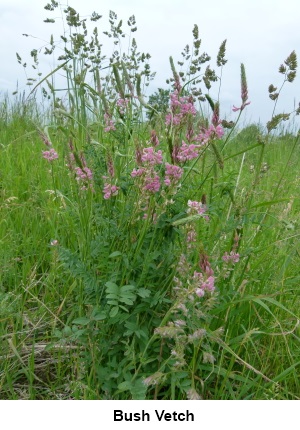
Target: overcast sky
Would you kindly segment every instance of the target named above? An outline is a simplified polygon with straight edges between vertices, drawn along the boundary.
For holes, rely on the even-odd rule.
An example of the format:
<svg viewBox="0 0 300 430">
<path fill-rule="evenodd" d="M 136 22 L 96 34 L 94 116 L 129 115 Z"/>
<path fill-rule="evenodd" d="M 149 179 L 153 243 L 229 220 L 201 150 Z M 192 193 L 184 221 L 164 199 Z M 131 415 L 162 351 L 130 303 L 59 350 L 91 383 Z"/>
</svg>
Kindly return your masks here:
<svg viewBox="0 0 300 430">
<path fill-rule="evenodd" d="M 159 87 L 166 87 L 165 81 L 170 75 L 168 57 L 172 55 L 175 61 L 180 60 L 180 54 L 186 44 L 193 44 L 192 31 L 194 24 L 198 24 L 200 36 L 202 40 L 202 50 L 212 56 L 212 67 L 222 40 L 227 39 L 227 63 L 223 71 L 223 82 L 221 92 L 221 116 L 235 115 L 231 111 L 233 105 L 240 106 L 240 62 L 245 64 L 248 81 L 250 105 L 246 113 L 246 122 L 265 122 L 270 119 L 274 103 L 269 99 L 267 90 L 270 83 L 280 87 L 283 78 L 278 72 L 278 67 L 294 49 L 300 56 L 300 33 L 299 29 L 300 1 L 296 0 L 204 0 L 112 0 L 106 1 L 96 0 L 70 0 L 69 5 L 76 9 L 81 15 L 90 15 L 94 10 L 104 17 L 98 22 L 99 33 L 108 28 L 108 13 L 110 9 L 116 12 L 119 18 L 126 21 L 130 15 L 135 14 L 138 30 L 135 34 L 140 51 L 148 52 L 152 55 L 151 64 L 152 70 L 158 72 L 152 88 Z M 22 67 L 16 62 L 16 51 L 24 60 L 28 60 L 31 49 L 42 47 L 56 28 L 56 40 L 61 33 L 61 21 L 55 28 L 50 24 L 44 24 L 42 19 L 59 15 L 58 11 L 50 13 L 43 8 L 48 1 L 38 0 L 0 0 L 0 25 L 1 31 L 0 54 L 1 61 L 0 74 L 0 93 L 13 92 L 16 88 L 17 80 L 20 90 L 26 89 L 26 80 Z M 278 104 L 278 112 L 292 110 L 295 102 L 300 102 L 300 72 L 293 84 L 287 83 L 281 100 Z M 23 32 L 33 37 L 23 37 Z M 103 36 L 104 46 L 107 39 Z"/>
</svg>

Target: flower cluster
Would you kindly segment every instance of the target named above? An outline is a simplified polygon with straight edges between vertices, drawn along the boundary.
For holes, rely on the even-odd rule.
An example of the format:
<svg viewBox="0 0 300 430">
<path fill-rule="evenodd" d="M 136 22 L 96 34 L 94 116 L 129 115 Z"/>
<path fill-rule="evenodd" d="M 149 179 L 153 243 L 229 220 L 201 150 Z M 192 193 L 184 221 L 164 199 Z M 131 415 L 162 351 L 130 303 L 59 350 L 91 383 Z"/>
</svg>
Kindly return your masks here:
<svg viewBox="0 0 300 430">
<path fill-rule="evenodd" d="M 155 171 L 154 169 L 138 168 L 140 169 L 135 169 L 131 172 L 131 176 L 134 178 L 138 177 L 142 177 L 143 181 L 143 187 L 142 187 L 144 191 L 149 191 L 152 193 L 158 192 L 160 189 L 161 184 L 160 183 L 160 179 L 158 175 Z"/>
<path fill-rule="evenodd" d="M 165 165 L 165 178 L 164 182 L 166 186 L 176 185 L 179 181 L 181 178 L 183 173 L 183 169 L 181 167 L 167 163 Z"/>
<path fill-rule="evenodd" d="M 205 205 L 200 202 L 189 200 L 188 199 L 188 204 L 187 202 L 188 208 L 187 213 L 192 214 L 204 215 L 207 209 Z"/>
<path fill-rule="evenodd" d="M 198 297 L 203 297 L 205 294 L 205 292 L 210 292 L 212 293 L 215 289 L 215 279 L 214 272 L 210 264 L 207 255 L 202 252 L 200 253 L 199 266 L 202 272 L 194 271 L 193 278 L 193 285 L 195 289 L 195 292 Z"/>
<path fill-rule="evenodd" d="M 212 140 L 217 139 L 221 139 L 224 134 L 224 130 L 222 126 L 220 124 L 216 125 L 210 124 L 208 128 L 207 129 L 203 128 L 201 132 L 196 136 L 195 136 L 194 140 L 201 143 L 201 145 L 205 145 L 209 143 Z"/>
<path fill-rule="evenodd" d="M 118 186 L 110 184 L 111 183 L 106 182 L 103 189 L 104 199 L 109 199 L 113 196 L 115 196 L 117 195 L 120 188 Z"/>
<path fill-rule="evenodd" d="M 228 254 L 226 251 L 222 258 L 223 261 L 227 263 L 232 263 L 234 264 L 239 262 L 240 256 L 239 254 L 234 252 L 235 251 L 232 251 Z"/>
<path fill-rule="evenodd" d="M 162 164 L 163 160 L 162 155 L 162 151 L 160 150 L 159 149 L 156 153 L 153 147 L 146 147 L 148 148 L 144 148 L 142 152 L 141 159 L 142 162 L 147 163 L 152 166 L 159 164 Z"/>
<path fill-rule="evenodd" d="M 145 182 L 144 189 L 152 193 L 158 192 L 160 189 L 161 184 L 160 183 L 160 179 L 158 175 L 153 171 L 150 175 L 145 177 Z"/>
<path fill-rule="evenodd" d="M 119 110 L 119 113 L 122 115 L 124 115 L 127 107 L 129 103 L 129 99 L 128 98 L 122 99 L 124 98 L 119 98 L 116 103 L 117 106 Z"/>
<path fill-rule="evenodd" d="M 193 277 L 193 278 L 195 285 L 195 292 L 198 297 L 202 297 L 204 296 L 206 291 L 209 292 L 213 292 L 215 289 L 215 284 L 214 286 L 215 279 L 213 275 L 209 276 L 205 279 L 204 278 L 203 274 L 200 272 L 195 271 Z"/>
<path fill-rule="evenodd" d="M 117 195 L 120 188 L 114 183 L 112 183 L 116 181 L 114 180 L 115 176 L 115 168 L 112 155 L 111 153 L 108 153 L 106 162 L 107 170 L 109 176 L 102 176 L 103 180 L 104 180 L 103 191 L 103 196 L 106 201 L 112 197 Z"/>
<path fill-rule="evenodd" d="M 171 111 L 166 115 L 165 122 L 166 125 L 178 125 L 182 124 L 183 120 L 189 116 L 195 116 L 197 112 L 193 101 L 193 97 L 189 96 L 180 97 L 176 89 L 170 96 L 170 105 Z"/>
<path fill-rule="evenodd" d="M 44 151 L 42 152 L 43 156 L 43 158 L 49 161 L 50 162 L 55 161 L 53 160 L 58 159 L 58 155 L 56 151 L 52 148 L 48 151 Z"/>
<path fill-rule="evenodd" d="M 217 139 L 221 139 L 224 134 L 224 128 L 219 124 L 215 125 L 211 124 L 207 129 L 203 128 L 200 134 L 194 135 L 193 127 L 189 129 L 186 135 L 188 141 L 190 142 L 192 141 L 197 143 L 192 143 L 188 144 L 185 142 L 183 140 L 181 146 L 174 146 L 172 156 L 173 160 L 177 162 L 184 162 L 195 159 L 199 156 L 199 150 L 202 146 L 206 145 L 211 141 Z"/>
<path fill-rule="evenodd" d="M 112 131 L 116 131 L 115 124 L 114 120 L 112 120 L 111 116 L 106 113 L 104 114 L 105 126 L 104 131 L 107 132 Z"/>
<path fill-rule="evenodd" d="M 141 168 L 137 169 L 133 169 L 133 172 L 132 170 L 131 175 L 133 178 L 140 177 L 146 172 L 146 169 L 144 168 Z"/>
<path fill-rule="evenodd" d="M 81 190 L 87 190 L 89 187 L 92 191 L 93 189 L 93 183 L 92 185 L 93 178 L 93 174 L 91 170 L 87 167 L 85 166 L 81 168 L 79 167 L 75 167 L 74 171 L 75 169 L 76 180 L 81 186 Z"/>
<path fill-rule="evenodd" d="M 182 141 L 182 145 L 179 147 L 174 147 L 173 153 L 173 157 L 176 161 L 183 162 L 197 158 L 199 154 L 197 151 L 199 147 L 199 145 L 191 144 L 189 145 Z"/>
<path fill-rule="evenodd" d="M 89 189 L 94 192 L 93 181 L 93 176 L 92 169 L 88 168 L 86 160 L 84 155 L 82 152 L 78 154 L 75 149 L 72 142 L 70 140 L 69 145 L 70 152 L 67 157 L 67 166 L 74 175 L 75 172 L 75 178 L 80 187 L 81 190 L 85 191 Z"/>
<path fill-rule="evenodd" d="M 189 264 L 185 255 L 183 254 L 181 255 L 177 270 L 178 276 L 174 278 L 175 285 L 178 292 L 177 295 L 179 295 L 185 291 L 185 295 L 187 295 L 188 299 L 193 301 L 193 296 L 191 293 L 195 294 L 199 297 L 203 297 L 206 292 L 212 293 L 215 289 L 215 279 L 214 272 L 209 262 L 207 255 L 201 252 L 199 262 L 200 271 L 195 270 L 191 276 L 191 270 L 192 268 Z M 188 285 L 190 288 L 184 288 L 184 285 Z"/>
<path fill-rule="evenodd" d="M 83 181 L 91 181 L 93 180 L 93 176 L 92 172 L 88 167 L 84 167 L 81 169 L 80 167 L 76 167 L 75 170 L 76 175 L 76 179 L 78 182 Z"/>
<path fill-rule="evenodd" d="M 92 180 L 93 182 L 93 176 L 92 172 L 88 167 L 84 167 L 80 168 L 81 167 L 75 167 L 76 180 L 80 185 L 81 183 L 81 190 L 86 190 L 89 188 L 93 189 Z"/>
<path fill-rule="evenodd" d="M 136 155 L 136 159 L 138 164 L 143 164 L 143 167 L 139 167 L 138 169 L 133 169 L 130 175 L 134 178 L 140 178 L 142 191 L 147 192 L 154 193 L 159 191 L 161 186 L 160 178 L 155 169 L 155 165 L 161 165 L 163 162 L 162 150 L 155 151 L 155 149 L 151 146 L 143 149 L 137 148 Z"/>
</svg>

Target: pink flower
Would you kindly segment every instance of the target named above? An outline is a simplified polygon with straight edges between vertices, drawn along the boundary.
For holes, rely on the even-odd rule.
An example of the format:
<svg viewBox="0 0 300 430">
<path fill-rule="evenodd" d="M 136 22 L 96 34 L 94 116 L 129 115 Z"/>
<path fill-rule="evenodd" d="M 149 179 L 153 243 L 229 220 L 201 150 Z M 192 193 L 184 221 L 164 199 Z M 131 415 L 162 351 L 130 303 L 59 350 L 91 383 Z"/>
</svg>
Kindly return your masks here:
<svg viewBox="0 0 300 430">
<path fill-rule="evenodd" d="M 226 251 L 222 258 L 224 262 L 228 263 L 231 262 L 235 264 L 235 263 L 239 262 L 240 256 L 239 254 L 232 251 L 231 251 L 229 255 Z"/>
<path fill-rule="evenodd" d="M 207 291 L 209 291 L 211 292 L 215 290 L 214 281 L 215 280 L 214 276 L 209 276 L 206 281 L 202 284 L 202 288 Z"/>
<path fill-rule="evenodd" d="M 245 107 L 251 103 L 250 101 L 248 102 L 243 102 L 241 106 L 239 107 L 233 106 L 232 111 L 235 112 L 244 110 Z"/>
<path fill-rule="evenodd" d="M 119 98 L 116 103 L 116 104 L 119 109 L 120 114 L 123 115 L 124 115 L 127 107 L 129 103 L 129 99 L 127 99 Z"/>
<path fill-rule="evenodd" d="M 91 170 L 87 167 L 86 166 L 82 168 L 78 167 L 75 167 L 76 180 L 80 185 L 81 183 L 81 190 L 84 191 L 85 191 L 89 188 L 93 191 L 94 191 L 92 182 L 93 180 L 93 174 Z"/>
<path fill-rule="evenodd" d="M 165 165 L 166 171 L 165 169 L 165 174 L 166 178 L 165 178 L 164 182 L 166 186 L 170 186 L 172 184 L 176 184 L 180 179 L 183 173 L 183 169 L 181 167 L 167 163 Z"/>
<path fill-rule="evenodd" d="M 167 176 L 171 176 L 175 178 L 176 179 L 180 179 L 183 173 L 183 169 L 181 167 L 167 163 L 165 164 L 166 170 L 166 174 Z"/>
<path fill-rule="evenodd" d="M 153 166 L 154 165 L 158 164 L 162 164 L 163 161 L 162 156 L 162 151 L 160 150 L 156 152 L 155 152 L 153 147 L 147 147 L 149 148 L 144 148 L 143 151 L 141 158 L 142 162 L 146 162 Z"/>
<path fill-rule="evenodd" d="M 187 212 L 193 214 L 194 213 L 201 215 L 203 215 L 206 211 L 206 206 L 204 205 L 200 202 L 188 200 L 188 202 L 187 204 L 189 208 Z"/>
<path fill-rule="evenodd" d="M 189 96 L 179 97 L 178 91 L 176 89 L 170 96 L 171 113 L 166 114 L 165 124 L 168 125 L 172 124 L 175 125 L 180 125 L 185 118 L 190 115 L 195 116 L 197 112 L 194 106 L 193 97 Z"/>
<path fill-rule="evenodd" d="M 78 182 L 83 181 L 92 181 L 93 177 L 92 171 L 87 167 L 83 167 L 83 169 L 79 168 L 81 167 L 76 167 L 75 169 L 76 175 L 76 179 Z"/>
<path fill-rule="evenodd" d="M 117 195 L 120 188 L 115 185 L 112 185 L 108 183 L 105 183 L 103 189 L 104 199 L 109 199 L 113 196 L 115 196 Z"/>
<path fill-rule="evenodd" d="M 213 275 L 210 275 L 205 281 L 203 274 L 200 272 L 196 272 L 195 270 L 193 277 L 194 282 L 196 283 L 197 287 L 195 291 L 196 293 L 199 297 L 203 297 L 205 291 L 212 292 L 216 289 L 214 283 L 215 279 Z"/>
<path fill-rule="evenodd" d="M 213 133 L 215 134 L 218 139 L 220 139 L 224 134 L 224 130 L 223 128 L 220 124 L 214 127 L 212 124 L 212 126 L 210 126 L 215 128 L 213 129 Z"/>
<path fill-rule="evenodd" d="M 166 115 L 165 124 L 168 125 L 172 124 L 175 125 L 179 125 L 182 119 L 182 118 L 181 114 L 177 114 L 171 115 L 173 114 L 169 113 Z"/>
<path fill-rule="evenodd" d="M 58 155 L 56 151 L 52 148 L 48 151 L 43 151 L 42 154 L 43 154 L 43 158 L 44 158 L 50 162 L 55 161 L 53 160 L 58 159 Z"/>
<path fill-rule="evenodd" d="M 138 169 L 133 169 L 133 172 L 132 170 L 131 175 L 133 178 L 142 176 L 146 171 L 146 169 L 142 168 Z"/>
<path fill-rule="evenodd" d="M 194 271 L 193 278 L 193 280 L 200 283 L 201 285 L 203 282 L 203 274 L 200 272 Z"/>
<path fill-rule="evenodd" d="M 224 130 L 222 126 L 219 124 L 215 126 L 212 123 L 207 129 L 203 129 L 201 133 L 195 137 L 195 141 L 201 142 L 203 146 L 204 145 L 208 143 L 211 140 L 217 139 L 221 139 L 224 134 Z"/>
<path fill-rule="evenodd" d="M 199 146 L 194 144 L 187 145 L 183 140 L 182 143 L 181 147 L 177 148 L 176 153 L 177 154 L 174 154 L 175 157 L 178 161 L 183 162 L 197 158 L 199 154 L 198 153 L 196 150 Z"/>
<path fill-rule="evenodd" d="M 205 291 L 201 288 L 197 288 L 195 291 L 196 295 L 201 298 L 202 297 L 205 295 Z"/>
<path fill-rule="evenodd" d="M 104 114 L 105 126 L 104 131 L 107 132 L 116 130 L 114 121 L 112 119 L 107 113 Z"/>
<path fill-rule="evenodd" d="M 159 191 L 160 187 L 159 175 L 155 174 L 154 173 L 154 177 L 146 177 L 145 180 L 145 184 L 144 189 L 146 190 L 154 193 Z"/>
</svg>

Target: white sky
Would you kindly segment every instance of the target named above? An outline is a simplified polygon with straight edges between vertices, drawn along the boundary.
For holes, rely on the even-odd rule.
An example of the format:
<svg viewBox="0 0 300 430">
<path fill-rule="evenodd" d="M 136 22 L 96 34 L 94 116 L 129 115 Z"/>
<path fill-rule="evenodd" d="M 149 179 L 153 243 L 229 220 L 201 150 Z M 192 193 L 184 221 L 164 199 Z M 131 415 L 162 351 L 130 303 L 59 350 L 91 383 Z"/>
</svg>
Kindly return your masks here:
<svg viewBox="0 0 300 430">
<path fill-rule="evenodd" d="M 135 14 L 138 30 L 134 35 L 137 40 L 139 50 L 151 53 L 151 68 L 158 73 L 149 95 L 158 87 L 167 87 L 164 80 L 171 76 L 168 59 L 171 54 L 175 61 L 180 60 L 182 50 L 186 44 L 192 45 L 192 31 L 194 24 L 198 24 L 200 36 L 202 40 L 202 50 L 212 56 L 212 67 L 215 67 L 215 59 L 221 42 L 227 38 L 227 63 L 223 71 L 223 82 L 221 92 L 221 116 L 236 115 L 230 113 L 233 105 L 240 106 L 240 62 L 245 64 L 248 81 L 250 105 L 247 110 L 246 121 L 265 122 L 270 119 L 274 103 L 269 99 L 267 89 L 270 83 L 280 87 L 283 78 L 278 72 L 279 66 L 294 49 L 300 58 L 300 0 L 130 0 L 111 0 L 107 1 L 83 0 L 70 0 L 69 5 L 76 9 L 81 15 L 90 15 L 94 10 L 104 16 L 98 23 L 99 33 L 109 28 L 108 19 L 109 8 L 117 13 L 119 18 L 126 22 L 129 16 Z M 16 61 L 16 51 L 29 63 L 30 49 L 42 47 L 57 27 L 56 39 L 62 34 L 61 25 L 44 24 L 43 19 L 60 15 L 57 9 L 53 14 L 43 9 L 47 1 L 41 0 L 0 0 L 0 25 L 1 31 L 0 54 L 1 61 L 0 76 L 0 93 L 14 92 L 18 80 L 20 90 L 27 89 L 25 76 L 22 68 Z M 287 83 L 281 100 L 278 104 L 278 112 L 292 110 L 295 102 L 300 102 L 300 69 L 294 84 Z M 29 34 L 37 38 L 23 38 L 22 33 Z M 108 38 L 103 35 L 104 46 Z"/>
</svg>

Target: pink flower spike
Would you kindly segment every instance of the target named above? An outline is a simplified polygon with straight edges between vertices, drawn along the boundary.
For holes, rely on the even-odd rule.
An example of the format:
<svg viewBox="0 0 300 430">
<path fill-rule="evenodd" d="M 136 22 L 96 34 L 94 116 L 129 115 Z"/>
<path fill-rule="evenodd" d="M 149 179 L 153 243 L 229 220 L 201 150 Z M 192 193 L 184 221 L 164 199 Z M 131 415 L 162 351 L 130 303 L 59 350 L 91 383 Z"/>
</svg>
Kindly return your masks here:
<svg viewBox="0 0 300 430">
<path fill-rule="evenodd" d="M 250 101 L 248 102 L 241 103 L 243 104 L 239 107 L 233 106 L 232 111 L 235 112 L 244 110 L 245 107 L 251 103 Z"/>
<path fill-rule="evenodd" d="M 120 188 L 115 185 L 112 185 L 107 183 L 105 184 L 104 185 L 103 191 L 104 197 L 105 200 L 109 199 L 113 196 L 115 196 L 117 195 Z"/>
<path fill-rule="evenodd" d="M 182 144 L 178 149 L 178 153 L 177 151 L 176 157 L 178 161 L 183 162 L 197 158 L 199 155 L 197 151 L 198 145 L 192 144 L 188 145 L 183 141 L 182 140 Z"/>
<path fill-rule="evenodd" d="M 248 105 L 252 104 L 251 103 L 251 101 L 243 103 L 242 108 L 243 109 Z"/>
<path fill-rule="evenodd" d="M 146 170 L 143 168 L 139 168 L 141 169 L 133 169 L 133 171 L 131 173 L 131 177 L 133 177 L 133 178 L 142 176 L 145 172 Z"/>
<path fill-rule="evenodd" d="M 205 282 L 203 284 L 202 288 L 204 288 L 206 290 L 211 292 L 215 290 L 214 281 L 214 276 L 209 276 Z"/>
<path fill-rule="evenodd" d="M 226 251 L 222 258 L 223 261 L 227 263 L 231 262 L 235 264 L 239 262 L 240 256 L 239 254 L 232 251 L 231 251 L 229 255 Z"/>
<path fill-rule="evenodd" d="M 197 288 L 195 291 L 196 295 L 201 298 L 202 297 L 205 295 L 205 291 L 201 288 Z"/>
<path fill-rule="evenodd" d="M 42 152 L 43 156 L 43 158 L 47 159 L 50 162 L 55 161 L 53 160 L 58 159 L 58 155 L 56 151 L 52 148 L 48 151 L 44 151 Z"/>
<path fill-rule="evenodd" d="M 186 211 L 189 213 L 195 214 L 196 213 L 200 215 L 202 215 L 204 214 L 206 210 L 206 206 L 204 205 L 200 202 L 188 200 L 188 202 L 187 204 L 189 209 Z"/>
<path fill-rule="evenodd" d="M 145 180 L 145 185 L 144 189 L 147 191 L 153 192 L 154 193 L 159 191 L 160 187 L 160 185 L 159 176 L 155 174 L 155 176 L 153 177 L 146 177 Z"/>
<path fill-rule="evenodd" d="M 151 133 L 151 137 L 150 141 L 153 145 L 155 147 L 159 145 L 159 143 L 160 143 L 155 131 L 156 130 L 152 130 Z"/>
<path fill-rule="evenodd" d="M 105 125 L 104 131 L 107 132 L 111 131 L 115 131 L 116 130 L 115 125 L 115 123 L 109 115 L 105 113 L 104 115 Z"/>
<path fill-rule="evenodd" d="M 149 148 L 144 148 L 143 151 L 141 158 L 142 162 L 147 162 L 151 165 L 162 164 L 163 160 L 162 156 L 162 152 L 163 151 L 159 150 L 156 152 L 155 152 L 153 147 L 147 147 Z"/>
</svg>

